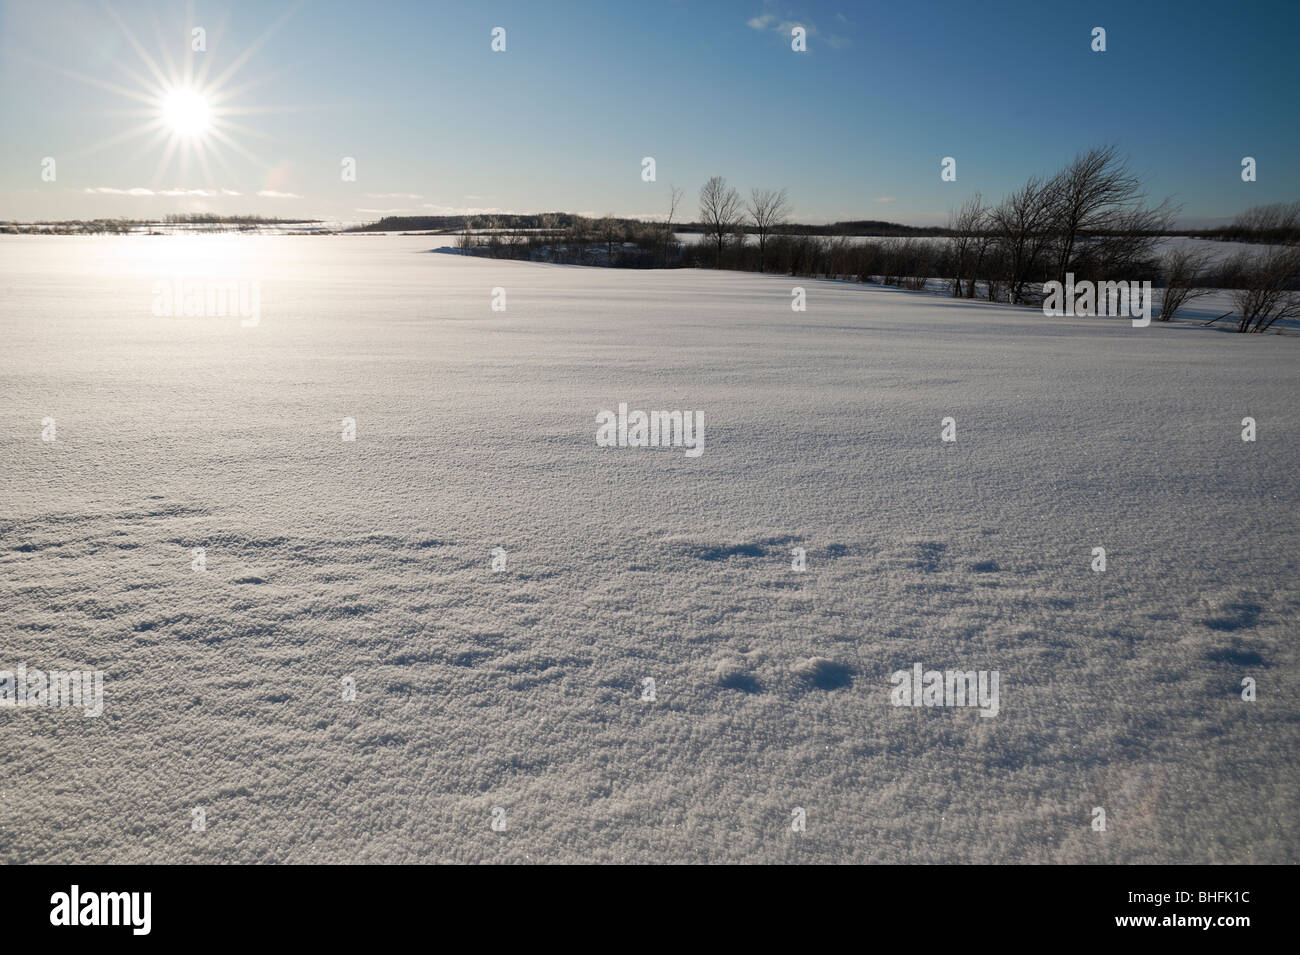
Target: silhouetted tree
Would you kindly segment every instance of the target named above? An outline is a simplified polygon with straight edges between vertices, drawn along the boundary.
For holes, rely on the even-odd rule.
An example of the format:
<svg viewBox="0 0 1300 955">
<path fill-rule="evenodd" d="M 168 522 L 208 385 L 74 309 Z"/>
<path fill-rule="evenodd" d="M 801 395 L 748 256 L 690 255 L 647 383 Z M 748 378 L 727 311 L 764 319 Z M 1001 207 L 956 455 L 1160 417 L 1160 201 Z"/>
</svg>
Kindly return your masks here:
<svg viewBox="0 0 1300 955">
<path fill-rule="evenodd" d="M 701 188 L 699 197 L 701 221 L 705 228 L 705 234 L 712 239 L 716 247 L 716 268 L 722 268 L 722 253 L 727 236 L 735 231 L 742 218 L 742 203 L 740 195 L 735 189 L 728 186 L 724 177 L 714 175 Z"/>
<path fill-rule="evenodd" d="M 751 195 L 746 211 L 758 238 L 759 254 L 759 272 L 765 271 L 766 241 L 771 232 L 785 222 L 790 213 L 791 209 L 786 190 L 761 190 L 756 188 L 751 191 Z"/>
</svg>

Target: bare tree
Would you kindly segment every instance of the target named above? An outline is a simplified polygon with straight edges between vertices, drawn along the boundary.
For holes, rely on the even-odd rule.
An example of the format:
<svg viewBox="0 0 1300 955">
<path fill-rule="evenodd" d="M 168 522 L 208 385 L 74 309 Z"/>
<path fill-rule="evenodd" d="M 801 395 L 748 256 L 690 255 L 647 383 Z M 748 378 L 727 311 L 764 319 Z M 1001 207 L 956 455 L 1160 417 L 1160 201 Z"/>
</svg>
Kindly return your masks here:
<svg viewBox="0 0 1300 955">
<path fill-rule="evenodd" d="M 674 239 L 673 224 L 676 212 L 684 196 L 684 190 L 670 183 L 669 190 L 669 209 L 664 226 L 661 253 L 662 264 L 667 265 L 669 251 L 675 247 Z"/>
<path fill-rule="evenodd" d="M 743 205 L 739 193 L 733 188 L 728 186 L 724 177 L 714 175 L 701 188 L 699 196 L 701 222 L 705 228 L 705 234 L 711 237 L 716 246 L 716 268 L 722 268 L 722 252 L 727 236 L 733 233 L 741 221 Z"/>
<path fill-rule="evenodd" d="M 1079 154 L 1069 165 L 1054 176 L 1044 187 L 1050 210 L 1049 214 L 1057 239 L 1053 277 L 1063 283 L 1072 263 L 1075 246 L 1080 233 L 1105 228 L 1119 207 L 1139 204 L 1143 198 L 1140 180 L 1130 172 L 1126 159 L 1120 157 L 1114 145 L 1094 148 Z"/>
<path fill-rule="evenodd" d="M 489 251 L 489 255 L 493 258 L 499 257 L 501 245 L 501 226 L 500 219 L 496 216 L 492 216 L 487 219 L 486 225 L 487 231 L 487 247 Z"/>
<path fill-rule="evenodd" d="M 990 214 L 990 222 L 998 237 L 998 253 L 1003 259 L 1009 299 L 1014 305 L 1024 300 L 1026 288 L 1040 265 L 1043 254 L 1051 238 L 1050 217 L 1052 204 L 1051 195 L 1040 177 L 1033 177 L 1020 189 L 1008 196 Z"/>
<path fill-rule="evenodd" d="M 475 248 L 477 240 L 474 235 L 474 231 L 475 221 L 473 217 L 466 217 L 464 221 L 464 231 L 458 242 L 458 246 L 464 253 L 469 254 Z"/>
<path fill-rule="evenodd" d="M 929 273 L 934 261 L 934 248 L 930 242 L 915 239 L 909 236 L 903 240 L 901 254 L 902 268 L 901 266 L 902 286 L 907 289 L 915 291 L 924 291 L 927 285 Z"/>
<path fill-rule="evenodd" d="M 551 247 L 551 254 L 554 255 L 556 251 L 554 247 L 560 232 L 557 215 L 553 213 L 545 213 L 540 216 L 538 222 L 537 240 L 540 244 Z"/>
<path fill-rule="evenodd" d="M 1280 202 L 1271 204 L 1252 207 L 1237 217 L 1228 231 L 1230 238 L 1243 238 L 1249 241 L 1270 241 L 1288 243 L 1300 242 L 1300 202 L 1285 203 Z"/>
<path fill-rule="evenodd" d="M 975 280 L 982 265 L 986 242 L 983 238 L 985 212 L 981 194 L 977 192 L 949 216 L 949 229 L 954 233 L 950 247 L 952 257 L 954 276 L 951 292 L 953 297 L 961 297 L 963 291 L 962 284 L 964 279 L 969 279 L 970 291 L 967 297 L 973 297 Z"/>
<path fill-rule="evenodd" d="M 1241 253 L 1228 268 L 1242 276 L 1242 286 L 1230 294 L 1239 313 L 1238 332 L 1264 332 L 1280 319 L 1300 317 L 1300 246 L 1292 245 L 1269 246 L 1252 254 Z"/>
<path fill-rule="evenodd" d="M 503 232 L 503 247 L 507 258 L 519 258 L 522 249 L 526 246 L 529 237 L 520 217 L 512 216 L 505 221 Z"/>
<path fill-rule="evenodd" d="M 609 213 L 596 222 L 596 230 L 597 234 L 606 247 L 607 264 L 613 265 L 614 260 L 614 244 L 623 242 L 623 231 L 622 224 L 615 218 L 613 214 Z"/>
<path fill-rule="evenodd" d="M 746 211 L 757 235 L 759 246 L 759 272 L 765 271 L 765 250 L 767 237 L 776 228 L 783 224 L 790 214 L 791 209 L 786 189 L 774 190 L 762 190 L 753 188 Z"/>
<path fill-rule="evenodd" d="M 574 215 L 571 219 L 566 240 L 569 258 L 573 261 L 581 263 L 589 261 L 591 257 L 588 248 L 589 244 L 594 240 L 596 234 L 593 220 L 580 215 Z"/>
<path fill-rule="evenodd" d="M 906 252 L 904 241 L 897 238 L 888 238 L 880 244 L 880 256 L 881 284 L 887 286 L 899 286 L 902 274 L 905 270 L 904 263 Z"/>
<path fill-rule="evenodd" d="M 669 207 L 666 223 L 670 231 L 677 210 L 684 196 L 684 190 L 674 184 L 670 184 Z"/>
<path fill-rule="evenodd" d="M 1111 211 L 1107 221 L 1105 233 L 1092 239 L 1089 244 L 1088 258 L 1099 276 L 1129 275 L 1154 271 L 1157 266 L 1155 249 L 1161 235 L 1171 228 L 1178 209 L 1167 199 L 1157 206 L 1151 208 L 1140 201 Z"/>
<path fill-rule="evenodd" d="M 1212 257 L 1207 250 L 1187 247 L 1173 249 L 1164 259 L 1162 265 L 1165 282 L 1158 321 L 1170 322 L 1178 310 L 1191 301 L 1209 293 L 1211 289 L 1204 286 L 1202 276 L 1211 264 Z"/>
</svg>

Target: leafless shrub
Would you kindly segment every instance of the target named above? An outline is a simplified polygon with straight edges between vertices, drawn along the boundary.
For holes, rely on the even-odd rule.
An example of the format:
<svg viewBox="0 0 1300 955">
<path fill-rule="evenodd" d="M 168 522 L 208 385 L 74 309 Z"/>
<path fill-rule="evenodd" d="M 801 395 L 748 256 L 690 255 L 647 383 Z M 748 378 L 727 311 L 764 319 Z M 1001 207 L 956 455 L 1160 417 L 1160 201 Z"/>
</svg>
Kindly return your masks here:
<svg viewBox="0 0 1300 955">
<path fill-rule="evenodd" d="M 1237 217 L 1227 232 L 1228 237 L 1265 242 L 1293 243 L 1300 242 L 1300 201 L 1288 203 L 1276 203 L 1252 207 Z"/>
<path fill-rule="evenodd" d="M 1166 255 L 1162 263 L 1162 270 L 1165 286 L 1162 293 L 1161 308 L 1158 318 L 1161 322 L 1170 322 L 1181 307 L 1195 299 L 1207 294 L 1212 290 L 1204 286 L 1204 274 L 1211 265 L 1212 257 L 1207 250 L 1189 247 L 1175 248 Z"/>
<path fill-rule="evenodd" d="M 904 240 L 900 253 L 902 262 L 900 270 L 903 276 L 902 283 L 904 288 L 915 291 L 925 291 L 934 259 L 934 247 L 928 242 L 915 240 L 910 237 Z"/>
<path fill-rule="evenodd" d="M 475 221 L 473 217 L 467 217 L 465 221 L 465 226 L 464 231 L 457 241 L 457 247 L 467 253 L 473 250 L 477 244 L 477 239 L 474 234 Z"/>
<path fill-rule="evenodd" d="M 612 264 L 614 259 L 614 247 L 621 244 L 623 240 L 623 231 L 621 225 L 612 214 L 607 214 L 596 222 L 596 233 L 601 243 L 605 244 L 605 250 L 607 258 L 607 264 Z"/>
<path fill-rule="evenodd" d="M 903 264 L 902 245 L 900 240 L 894 239 L 888 239 L 880 244 L 880 264 L 881 284 L 887 286 L 898 286 Z"/>
<path fill-rule="evenodd" d="M 1238 332 L 1263 332 L 1282 319 L 1300 317 L 1300 245 L 1267 246 L 1262 250 L 1234 256 L 1233 269 L 1241 276 L 1242 286 L 1230 294 L 1239 315 Z"/>
</svg>

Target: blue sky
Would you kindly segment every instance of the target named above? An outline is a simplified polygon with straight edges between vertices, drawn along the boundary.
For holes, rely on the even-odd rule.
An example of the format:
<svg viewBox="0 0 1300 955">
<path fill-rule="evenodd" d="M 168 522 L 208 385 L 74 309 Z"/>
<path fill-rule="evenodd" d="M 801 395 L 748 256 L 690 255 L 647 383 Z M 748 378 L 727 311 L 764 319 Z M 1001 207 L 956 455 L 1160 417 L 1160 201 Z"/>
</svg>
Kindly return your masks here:
<svg viewBox="0 0 1300 955">
<path fill-rule="evenodd" d="M 76 2 L 23 0 L 0 3 L 0 219 L 83 218 L 206 210 L 350 219 L 485 210 L 662 216 L 671 182 L 686 190 L 685 216 L 694 216 L 699 184 L 718 173 L 739 187 L 787 187 L 799 221 L 875 218 L 929 225 L 977 189 L 996 199 L 1032 174 L 1052 171 L 1082 148 L 1113 141 L 1130 157 L 1154 196 L 1175 195 L 1187 225 L 1215 224 L 1256 203 L 1300 199 L 1300 144 L 1293 45 L 1300 32 L 1300 2 L 914 2 L 897 3 L 642 2 L 577 3 L 255 2 Z M 207 51 L 191 54 L 195 68 L 222 82 L 226 142 L 204 134 L 167 156 L 167 130 L 131 137 L 158 109 L 129 95 L 160 86 L 128 32 L 169 81 L 182 76 L 194 26 L 206 29 Z M 794 23 L 808 29 L 807 52 L 790 49 Z M 957 182 L 940 182 L 940 160 L 957 159 Z M 1243 156 L 1257 159 L 1258 181 L 1241 182 Z M 356 182 L 341 181 L 341 158 L 356 158 Z M 657 182 L 641 181 L 644 156 L 655 157 Z M 491 30 L 506 28 L 506 52 L 491 51 Z M 1089 48 L 1096 25 L 1107 30 L 1105 53 Z M 43 158 L 55 158 L 56 178 L 42 180 Z"/>
</svg>

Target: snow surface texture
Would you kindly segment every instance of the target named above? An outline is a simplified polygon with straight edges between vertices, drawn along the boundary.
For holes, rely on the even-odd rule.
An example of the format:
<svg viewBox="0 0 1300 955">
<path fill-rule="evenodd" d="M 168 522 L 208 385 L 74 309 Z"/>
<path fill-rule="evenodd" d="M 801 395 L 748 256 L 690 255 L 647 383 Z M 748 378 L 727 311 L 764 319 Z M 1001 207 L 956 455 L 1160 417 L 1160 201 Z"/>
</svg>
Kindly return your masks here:
<svg viewBox="0 0 1300 955">
<path fill-rule="evenodd" d="M 0 668 L 104 669 L 104 715 L 64 709 L 0 708 L 0 861 L 11 862 L 1297 862 L 1297 689 L 1297 339 L 1041 313 L 852 284 L 722 272 L 597 270 L 428 254 L 428 237 L 0 238 L 3 511 L 0 515 Z M 153 284 L 174 274 L 260 281 L 261 323 L 152 315 Z M 1000 712 L 891 706 L 889 675 L 913 665 L 1000 672 Z M 703 411 L 707 450 L 596 447 L 596 413 L 618 407 Z M 807 288 L 807 312 L 790 310 L 792 286 Z M 1258 441 L 1241 441 L 1242 417 L 1258 419 Z M 791 548 L 807 548 L 807 572 L 791 571 Z M 490 311 L 492 288 L 507 290 L 507 311 Z M 956 418 L 957 443 L 939 440 L 946 416 Z M 1241 700 L 1242 678 L 1258 680 L 1258 700 Z M 1107 549 L 1106 572 L 1091 570 L 1093 547 Z M 341 441 L 342 418 L 356 419 L 356 441 Z M 494 547 L 506 548 L 507 570 L 491 571 Z M 206 548 L 206 573 L 191 569 L 194 547 Z M 43 418 L 57 419 L 56 441 L 41 440 Z M 1092 829 L 1094 806 L 1107 810 L 1106 832 Z"/>
</svg>

